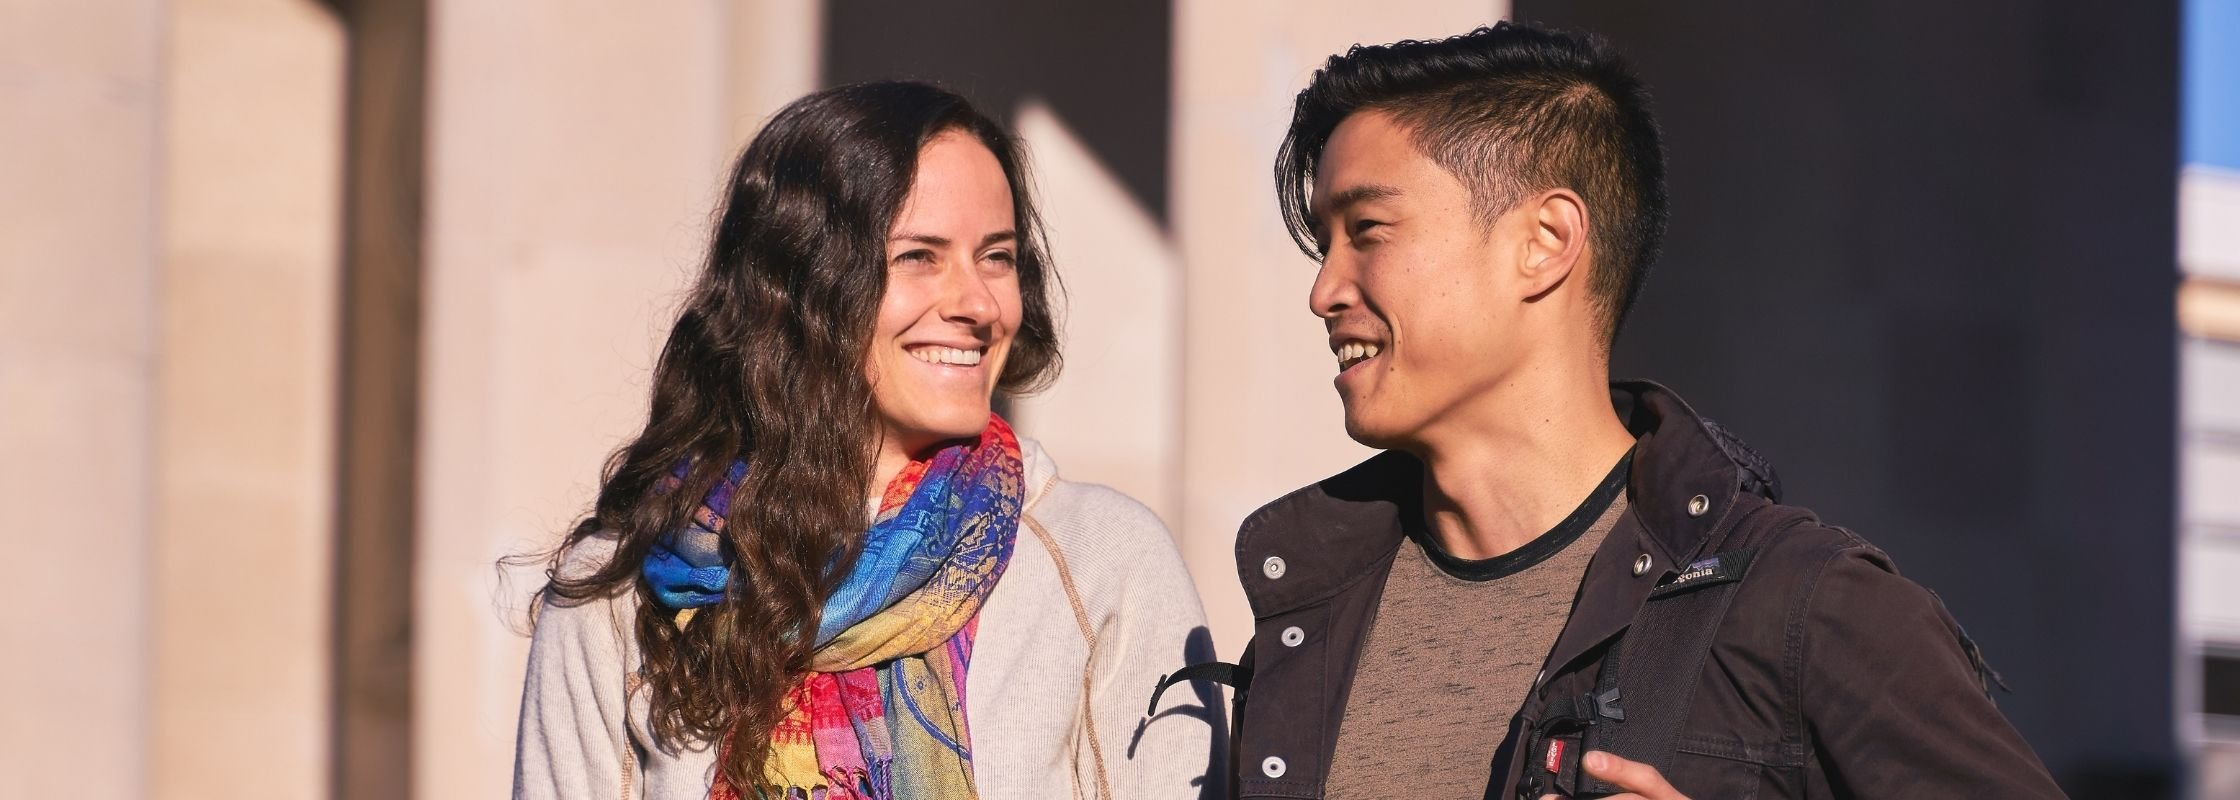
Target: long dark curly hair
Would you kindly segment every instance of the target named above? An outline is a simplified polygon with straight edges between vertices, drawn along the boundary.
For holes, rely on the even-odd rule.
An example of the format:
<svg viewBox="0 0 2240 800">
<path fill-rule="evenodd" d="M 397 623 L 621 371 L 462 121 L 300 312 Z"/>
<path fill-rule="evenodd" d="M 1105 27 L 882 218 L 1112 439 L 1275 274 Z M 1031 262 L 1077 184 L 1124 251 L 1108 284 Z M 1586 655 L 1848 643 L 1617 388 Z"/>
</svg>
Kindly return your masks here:
<svg viewBox="0 0 2240 800">
<path fill-rule="evenodd" d="M 886 239 L 913 182 L 921 148 L 940 133 L 970 134 L 996 155 L 1013 192 L 1023 318 L 999 382 L 1005 393 L 1032 391 L 1053 377 L 1061 362 L 1051 308 L 1056 290 L 1021 148 L 1009 133 L 952 92 L 916 82 L 877 82 L 840 87 L 809 95 L 780 110 L 737 159 L 704 262 L 655 368 L 649 417 L 641 433 L 608 459 L 595 509 L 572 529 L 547 570 L 549 596 L 569 602 L 635 591 L 643 683 L 651 690 L 652 729 L 665 747 L 688 741 L 726 744 L 722 769 L 733 787 L 758 786 L 787 691 L 808 668 L 821 605 L 845 574 L 859 546 L 877 446 L 866 362 L 870 337 L 886 284 Z M 681 525 L 733 460 L 749 465 L 730 508 L 725 532 L 733 573 L 726 597 L 680 629 L 639 578 L 640 565 L 659 535 Z M 601 533 L 617 537 L 615 556 L 592 574 L 569 576 L 556 568 L 568 548 Z M 659 489 L 680 465 L 686 466 L 680 487 Z"/>
</svg>

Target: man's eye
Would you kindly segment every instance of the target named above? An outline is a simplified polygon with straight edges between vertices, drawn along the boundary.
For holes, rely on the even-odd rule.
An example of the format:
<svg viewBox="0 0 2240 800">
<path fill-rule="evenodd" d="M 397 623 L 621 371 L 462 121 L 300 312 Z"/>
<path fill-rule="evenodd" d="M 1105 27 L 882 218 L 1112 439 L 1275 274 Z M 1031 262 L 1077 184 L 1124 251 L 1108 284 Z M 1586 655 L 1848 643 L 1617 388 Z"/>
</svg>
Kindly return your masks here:
<svg viewBox="0 0 2240 800">
<path fill-rule="evenodd" d="M 1371 230 L 1378 227 L 1382 227 L 1386 223 L 1376 220 L 1363 219 L 1354 223 L 1350 232 L 1349 236 L 1353 238 L 1359 238 Z"/>
</svg>

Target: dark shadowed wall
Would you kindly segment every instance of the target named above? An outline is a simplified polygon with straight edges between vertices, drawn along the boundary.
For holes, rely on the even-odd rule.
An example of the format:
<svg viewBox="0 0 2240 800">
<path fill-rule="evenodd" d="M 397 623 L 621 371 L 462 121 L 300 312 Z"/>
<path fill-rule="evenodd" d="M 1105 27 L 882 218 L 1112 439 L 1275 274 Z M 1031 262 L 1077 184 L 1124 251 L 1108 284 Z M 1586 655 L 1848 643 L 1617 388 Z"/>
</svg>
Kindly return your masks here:
<svg viewBox="0 0 2240 800">
<path fill-rule="evenodd" d="M 992 116 L 1008 121 L 1024 101 L 1048 103 L 1123 182 L 1135 201 L 1163 221 L 1166 213 L 1172 56 L 1171 4 L 1157 0 L 1120 0 L 1092 3 L 1025 3 L 1003 0 L 973 0 L 940 4 L 895 0 L 828 0 L 823 81 L 828 85 L 892 78 L 928 79 L 965 94 Z"/>
<path fill-rule="evenodd" d="M 2159 797 L 2175 792 L 2178 760 L 2173 711 L 2174 326 L 2177 14 L 2173 3 L 1998 2 L 1930 5 L 1843 2 L 1676 4 L 1518 0 L 1514 17 L 1599 31 L 1631 55 L 1655 91 L 1670 154 L 1674 215 L 1666 253 L 1618 347 L 1614 372 L 1663 380 L 1764 452 L 1780 468 L 1791 499 L 1889 549 L 1906 574 L 1939 592 L 2014 688 L 1999 702 L 2076 797 Z"/>
</svg>

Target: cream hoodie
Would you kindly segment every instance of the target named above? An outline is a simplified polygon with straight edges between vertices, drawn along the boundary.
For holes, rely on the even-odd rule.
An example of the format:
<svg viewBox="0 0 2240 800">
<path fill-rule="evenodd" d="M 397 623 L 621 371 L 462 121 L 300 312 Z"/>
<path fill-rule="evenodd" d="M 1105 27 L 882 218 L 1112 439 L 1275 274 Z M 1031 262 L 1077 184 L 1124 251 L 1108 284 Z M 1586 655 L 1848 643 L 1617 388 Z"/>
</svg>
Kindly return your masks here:
<svg viewBox="0 0 2240 800">
<path fill-rule="evenodd" d="M 1220 796 L 1226 723 L 1217 689 L 1178 685 L 1164 694 L 1158 714 L 1146 717 L 1146 702 L 1161 675 L 1213 656 L 1200 601 L 1169 534 L 1154 513 L 1112 488 L 1058 480 L 1056 466 L 1034 441 L 1022 439 L 1029 524 L 1022 523 L 1012 560 L 982 610 L 965 692 L 977 783 L 982 798 L 1207 798 Z M 714 748 L 698 743 L 672 750 L 657 746 L 650 734 L 647 693 L 634 678 L 640 658 L 634 636 L 635 598 L 627 592 L 615 597 L 545 605 L 536 620 L 518 733 L 514 796 L 518 800 L 589 799 L 697 800 L 706 796 L 714 766 Z M 613 554 L 614 539 L 593 536 L 566 554 L 561 569 L 574 575 L 594 570 Z"/>
</svg>

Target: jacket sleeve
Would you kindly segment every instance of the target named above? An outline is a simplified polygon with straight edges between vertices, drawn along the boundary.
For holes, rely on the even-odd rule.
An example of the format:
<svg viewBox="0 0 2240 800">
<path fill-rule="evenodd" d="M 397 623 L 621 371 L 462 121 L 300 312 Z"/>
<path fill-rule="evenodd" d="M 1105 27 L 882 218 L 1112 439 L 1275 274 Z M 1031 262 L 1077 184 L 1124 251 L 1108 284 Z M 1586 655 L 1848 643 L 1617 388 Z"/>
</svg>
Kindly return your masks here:
<svg viewBox="0 0 2240 800">
<path fill-rule="evenodd" d="M 636 759 L 625 727 L 627 717 L 625 636 L 629 635 L 631 610 L 623 607 L 627 599 L 597 598 L 581 601 L 560 600 L 548 594 L 535 619 L 518 727 L 513 796 L 516 800 L 637 800 Z"/>
<path fill-rule="evenodd" d="M 1092 720 L 1112 790 L 1117 798 L 1216 798 L 1225 796 L 1220 770 L 1225 761 L 1226 725 L 1220 689 L 1201 682 L 1177 684 L 1162 694 L 1156 712 L 1146 717 L 1146 706 L 1160 678 L 1190 664 L 1214 659 L 1213 645 L 1196 588 L 1163 524 L 1152 512 L 1130 501 L 1128 513 L 1134 520 L 1112 520 L 1142 533 L 1125 537 L 1135 543 L 1118 603 L 1099 625 L 1091 694 Z M 1083 742 L 1080 751 L 1089 756 L 1090 744 Z"/>
<path fill-rule="evenodd" d="M 1841 549 L 1827 562 L 1805 605 L 1801 698 L 1819 764 L 1840 796 L 1867 798 L 2063 798 L 2038 757 L 1987 696 L 1974 662 L 1963 648 L 1961 630 L 1932 593 L 1894 572 L 1886 558 L 1866 547 Z"/>
</svg>

